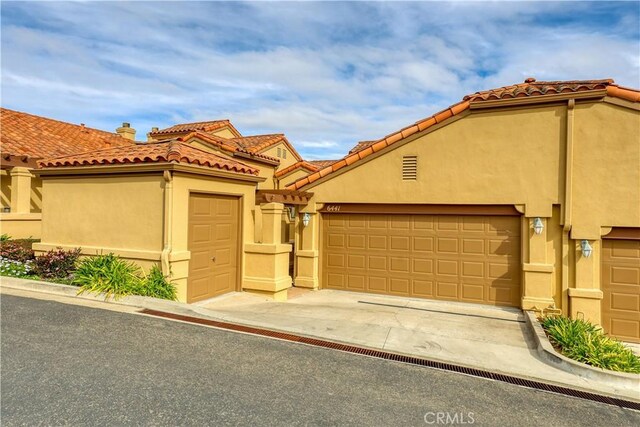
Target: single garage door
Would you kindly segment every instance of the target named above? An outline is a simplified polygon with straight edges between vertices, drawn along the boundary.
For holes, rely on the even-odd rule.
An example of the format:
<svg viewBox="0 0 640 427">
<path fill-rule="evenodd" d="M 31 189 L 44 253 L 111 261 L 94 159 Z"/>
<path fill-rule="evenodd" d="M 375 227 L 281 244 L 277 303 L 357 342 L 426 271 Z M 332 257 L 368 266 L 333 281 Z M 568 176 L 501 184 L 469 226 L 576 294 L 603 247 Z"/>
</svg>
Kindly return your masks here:
<svg viewBox="0 0 640 427">
<path fill-rule="evenodd" d="M 334 289 L 445 300 L 520 307 L 521 294 L 520 275 L 520 218 L 515 216 L 420 215 L 342 214 L 324 214 L 323 219 L 323 287 Z"/>
<path fill-rule="evenodd" d="M 604 296 L 602 302 L 602 325 L 606 332 L 622 340 L 631 342 L 640 343 L 640 240 L 622 240 L 603 239 L 601 279 Z"/>
<path fill-rule="evenodd" d="M 194 302 L 210 298 L 236 290 L 238 262 L 238 251 L 239 199 L 234 197 L 204 194 L 190 194 L 189 206 L 188 247 L 191 254 L 189 265 L 189 273 L 187 287 L 187 302 Z"/>
</svg>

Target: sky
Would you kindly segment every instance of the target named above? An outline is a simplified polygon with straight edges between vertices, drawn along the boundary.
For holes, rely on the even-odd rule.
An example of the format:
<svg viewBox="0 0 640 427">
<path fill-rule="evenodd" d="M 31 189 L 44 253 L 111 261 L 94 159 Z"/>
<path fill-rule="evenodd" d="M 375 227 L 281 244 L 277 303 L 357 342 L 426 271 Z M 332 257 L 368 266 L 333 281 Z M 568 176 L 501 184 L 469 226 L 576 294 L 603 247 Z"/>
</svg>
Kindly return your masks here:
<svg viewBox="0 0 640 427">
<path fill-rule="evenodd" d="M 1 2 L 1 103 L 4 107 L 111 131 L 126 121 L 137 130 L 137 139 L 144 140 L 151 127 L 227 118 L 245 135 L 283 132 L 306 159 L 330 159 L 342 157 L 358 141 L 380 138 L 455 103 L 468 93 L 522 82 L 527 76 L 542 80 L 559 80 L 613 78 L 618 84 L 640 89 L 640 2 L 142 2 Z"/>
</svg>

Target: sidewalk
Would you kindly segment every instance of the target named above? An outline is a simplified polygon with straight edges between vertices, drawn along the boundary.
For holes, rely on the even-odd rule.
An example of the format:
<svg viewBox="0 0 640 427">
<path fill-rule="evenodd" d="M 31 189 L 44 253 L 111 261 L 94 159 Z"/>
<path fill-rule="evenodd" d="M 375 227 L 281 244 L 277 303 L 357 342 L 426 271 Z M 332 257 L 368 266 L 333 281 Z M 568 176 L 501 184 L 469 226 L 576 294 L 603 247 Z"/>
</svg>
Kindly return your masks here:
<svg viewBox="0 0 640 427">
<path fill-rule="evenodd" d="M 192 305 L 133 296 L 120 299 L 115 304 L 139 307 L 275 330 L 461 365 L 640 402 L 640 377 L 636 389 L 609 381 L 596 381 L 571 374 L 551 366 L 539 359 L 522 313 L 515 309 L 335 291 L 331 290 L 309 291 L 294 289 L 288 302 L 275 302 L 269 299 L 246 293 L 233 293 Z M 75 296 L 77 288 L 61 285 L 2 277 L 2 288 L 18 289 L 99 301 L 97 296 L 89 295 Z"/>
</svg>

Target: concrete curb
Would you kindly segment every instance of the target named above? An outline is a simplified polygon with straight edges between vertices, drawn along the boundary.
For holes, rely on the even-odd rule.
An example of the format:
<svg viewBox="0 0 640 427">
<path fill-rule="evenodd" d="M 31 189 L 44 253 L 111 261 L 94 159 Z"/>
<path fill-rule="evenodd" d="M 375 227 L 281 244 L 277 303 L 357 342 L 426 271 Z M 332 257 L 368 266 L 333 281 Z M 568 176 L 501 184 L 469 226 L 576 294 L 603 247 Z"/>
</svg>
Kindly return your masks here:
<svg viewBox="0 0 640 427">
<path fill-rule="evenodd" d="M 554 349 L 537 318 L 536 314 L 531 311 L 525 311 L 525 319 L 530 328 L 535 340 L 537 352 L 542 360 L 557 368 L 572 374 L 597 381 L 602 382 L 614 383 L 623 387 L 640 387 L 640 375 L 628 373 L 609 371 L 587 365 L 573 360 L 561 354 Z"/>
</svg>

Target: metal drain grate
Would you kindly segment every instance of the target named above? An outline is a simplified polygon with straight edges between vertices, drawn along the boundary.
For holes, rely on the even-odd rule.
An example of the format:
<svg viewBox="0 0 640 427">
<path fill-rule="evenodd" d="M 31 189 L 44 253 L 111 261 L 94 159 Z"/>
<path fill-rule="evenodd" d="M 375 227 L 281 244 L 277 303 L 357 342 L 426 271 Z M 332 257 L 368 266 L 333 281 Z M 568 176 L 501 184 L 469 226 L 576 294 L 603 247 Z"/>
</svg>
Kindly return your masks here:
<svg viewBox="0 0 640 427">
<path fill-rule="evenodd" d="M 454 372 L 503 382 L 530 388 L 584 399 L 635 410 L 640 410 L 640 403 L 578 390 L 491 372 L 452 364 L 365 348 L 291 334 L 207 319 L 164 312 L 144 308 L 140 313 L 158 317 L 171 319 L 218 328 L 274 338 L 357 354 L 421 366 Z"/>
</svg>

